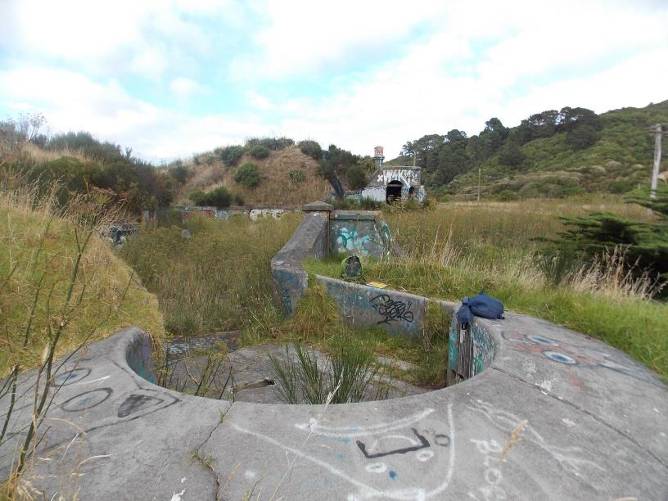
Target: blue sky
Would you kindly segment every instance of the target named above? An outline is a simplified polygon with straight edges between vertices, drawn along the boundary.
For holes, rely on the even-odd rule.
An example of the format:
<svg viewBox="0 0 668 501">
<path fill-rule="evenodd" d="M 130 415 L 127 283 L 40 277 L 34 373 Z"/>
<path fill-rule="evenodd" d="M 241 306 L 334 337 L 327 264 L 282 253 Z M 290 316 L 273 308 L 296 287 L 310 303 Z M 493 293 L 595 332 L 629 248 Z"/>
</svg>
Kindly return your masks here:
<svg viewBox="0 0 668 501">
<path fill-rule="evenodd" d="M 0 119 L 26 112 L 41 112 L 46 116 L 50 131 L 88 130 L 98 137 L 132 147 L 137 155 L 153 161 L 170 160 L 263 134 L 316 139 L 324 146 L 333 143 L 359 154 L 370 154 L 375 144 L 385 145 L 387 157 L 395 156 L 406 141 L 430 133 L 459 128 L 472 135 L 480 131 L 489 117 L 497 116 L 509 127 L 534 112 L 566 106 L 584 106 L 599 112 L 624 106 L 637 106 L 668 99 L 668 1 L 485 1 L 415 0 L 404 2 L 338 0 L 334 2 L 275 0 L 112 0 L 0 0 Z"/>
</svg>

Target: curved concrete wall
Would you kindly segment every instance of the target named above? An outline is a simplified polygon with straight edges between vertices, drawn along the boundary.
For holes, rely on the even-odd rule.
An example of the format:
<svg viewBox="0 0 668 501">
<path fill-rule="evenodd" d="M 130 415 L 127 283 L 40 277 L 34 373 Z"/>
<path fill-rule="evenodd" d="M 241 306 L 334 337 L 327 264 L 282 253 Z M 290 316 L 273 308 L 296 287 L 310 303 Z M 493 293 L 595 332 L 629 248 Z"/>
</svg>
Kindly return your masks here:
<svg viewBox="0 0 668 501">
<path fill-rule="evenodd" d="M 323 258 L 328 255 L 328 212 L 322 212 L 310 212 L 305 215 L 302 222 L 291 238 L 281 250 L 272 258 L 271 265 L 272 278 L 274 283 L 274 291 L 285 315 L 291 315 L 294 311 L 299 300 L 303 295 L 308 285 L 308 276 L 304 269 L 302 263 L 308 257 Z"/>
</svg>

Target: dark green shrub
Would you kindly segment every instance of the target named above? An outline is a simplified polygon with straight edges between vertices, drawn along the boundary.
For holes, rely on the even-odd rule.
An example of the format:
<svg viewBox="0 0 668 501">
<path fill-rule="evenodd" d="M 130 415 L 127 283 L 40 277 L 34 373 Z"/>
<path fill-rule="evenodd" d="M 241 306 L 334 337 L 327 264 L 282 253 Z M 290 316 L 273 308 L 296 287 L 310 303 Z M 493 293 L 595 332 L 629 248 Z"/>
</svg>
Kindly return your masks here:
<svg viewBox="0 0 668 501">
<path fill-rule="evenodd" d="M 264 159 L 268 157 L 270 153 L 270 150 L 266 147 L 262 145 L 259 144 L 252 147 L 249 152 L 252 157 L 256 159 Z"/>
<path fill-rule="evenodd" d="M 259 171 L 256 165 L 252 163 L 248 162 L 240 166 L 234 176 L 234 181 L 247 188 L 253 188 L 257 187 L 260 183 L 261 179 Z"/>
<path fill-rule="evenodd" d="M 298 145 L 302 153 L 311 157 L 316 160 L 320 160 L 322 157 L 322 150 L 318 142 L 310 140 L 299 141 Z"/>
<path fill-rule="evenodd" d="M 291 183 L 296 184 L 300 184 L 304 182 L 306 178 L 304 171 L 300 170 L 292 170 L 288 172 L 288 176 Z"/>
<path fill-rule="evenodd" d="M 220 158 L 226 166 L 233 166 L 237 165 L 244 153 L 244 148 L 239 145 L 233 145 L 222 148 L 216 149 L 215 152 Z"/>
<path fill-rule="evenodd" d="M 256 146 L 262 146 L 270 150 L 276 151 L 284 149 L 290 146 L 294 145 L 294 140 L 286 137 L 265 137 L 263 138 L 251 138 L 246 141 L 246 147 L 250 149 L 254 148 Z"/>
<path fill-rule="evenodd" d="M 358 164 L 354 164 L 347 169 L 346 174 L 346 178 L 350 189 L 355 190 L 360 189 L 366 186 L 368 182 L 367 178 L 366 173 L 362 167 Z"/>
<path fill-rule="evenodd" d="M 224 187 L 221 186 L 207 193 L 199 191 L 190 194 L 189 198 L 198 206 L 206 206 L 220 208 L 225 208 L 230 206 L 232 197 L 228 190 Z"/>
</svg>

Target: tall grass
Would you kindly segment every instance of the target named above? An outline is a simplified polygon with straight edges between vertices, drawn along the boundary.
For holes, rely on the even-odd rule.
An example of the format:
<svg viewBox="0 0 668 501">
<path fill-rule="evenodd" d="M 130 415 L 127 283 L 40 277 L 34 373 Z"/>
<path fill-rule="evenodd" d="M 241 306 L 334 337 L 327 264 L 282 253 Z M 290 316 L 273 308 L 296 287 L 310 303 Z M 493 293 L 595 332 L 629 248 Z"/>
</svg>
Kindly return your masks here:
<svg viewBox="0 0 668 501">
<path fill-rule="evenodd" d="M 78 196 L 67 208 L 59 208 L 55 200 L 56 186 L 44 195 L 36 185 L 25 184 L 23 177 L 4 171 L 0 184 L 0 333 L 0 375 L 4 375 L 17 362 L 24 366 L 38 366 L 48 331 L 54 321 L 52 314 L 56 305 L 62 304 L 65 300 L 73 266 L 79 256 L 79 273 L 72 293 L 76 299 L 76 315 L 68 315 L 68 326 L 57 347 L 57 356 L 78 347 L 84 339 L 98 339 L 128 325 L 136 325 L 146 330 L 158 341 L 164 336 L 161 316 L 157 308 L 157 301 L 137 281 L 132 272 L 111 250 L 109 245 L 98 236 L 97 229 L 115 215 L 98 209 L 105 202 L 94 197 Z M 31 334 L 24 347 L 22 334 L 29 323 Z M 85 247 L 82 238 L 86 234 Z"/>
<path fill-rule="evenodd" d="M 57 208 L 56 197 L 58 186 L 53 186 L 46 194 L 35 185 L 27 184 L 22 177 L 1 169 L 0 182 L 0 344 L 0 376 L 6 376 L 0 385 L 0 402 L 4 410 L 0 430 L 0 445 L 18 436 L 10 477 L 0 488 L 0 498 L 15 499 L 27 488 L 22 475 L 44 437 L 43 424 L 59 390 L 55 377 L 71 355 L 59 361 L 58 357 L 66 352 L 76 352 L 92 340 L 112 333 L 124 325 L 135 324 L 148 328 L 156 340 L 161 339 L 162 327 L 157 309 L 151 309 L 151 296 L 133 281 L 131 273 L 98 236 L 99 227 L 116 215 L 98 208 L 106 206 L 105 200 L 83 196 L 73 197 L 66 208 Z M 17 406 L 25 403 L 19 392 L 18 382 L 27 368 L 36 368 L 31 378 L 33 384 L 30 421 L 17 423 L 14 413 Z"/>
<path fill-rule="evenodd" d="M 591 203 L 526 201 L 521 203 L 493 204 L 446 205 L 430 211 L 400 211 L 386 215 L 405 256 L 388 262 L 371 263 L 364 268 L 367 278 L 377 280 L 424 295 L 456 300 L 483 290 L 500 298 L 509 309 L 537 316 L 599 338 L 627 352 L 664 376 L 668 374 L 668 305 L 647 299 L 656 285 L 646 277 L 634 280 L 623 266 L 618 254 L 612 253 L 606 259 L 588 267 L 580 267 L 556 283 L 549 279 L 536 256 L 540 254 L 542 244 L 539 239 L 554 237 L 562 228 L 558 215 L 577 215 L 591 210 Z M 610 203 L 605 210 L 626 214 L 633 213 L 651 218 L 645 210 L 631 205 Z"/>
<path fill-rule="evenodd" d="M 285 362 L 270 356 L 276 378 L 279 382 L 278 389 L 282 399 L 288 403 L 303 403 L 314 404 L 359 402 L 366 399 L 377 400 L 386 398 L 389 388 L 381 383 L 373 384 L 383 375 L 383 369 L 376 361 L 372 352 L 354 344 L 340 344 L 328 361 L 319 362 L 317 356 L 302 344 L 293 344 L 292 348 L 285 346 Z M 297 356 L 293 357 L 291 351 Z"/>
<path fill-rule="evenodd" d="M 133 267 L 149 290 L 157 294 L 167 331 L 181 335 L 194 335 L 217 331 L 243 328 L 255 318 L 270 318 L 272 325 L 278 318 L 278 311 L 273 307 L 270 259 L 290 237 L 299 222 L 299 215 L 287 215 L 278 220 L 268 218 L 253 222 L 244 217 L 235 217 L 225 221 L 202 218 L 191 219 L 182 227 L 178 226 L 147 228 L 128 240 L 119 253 Z"/>
</svg>

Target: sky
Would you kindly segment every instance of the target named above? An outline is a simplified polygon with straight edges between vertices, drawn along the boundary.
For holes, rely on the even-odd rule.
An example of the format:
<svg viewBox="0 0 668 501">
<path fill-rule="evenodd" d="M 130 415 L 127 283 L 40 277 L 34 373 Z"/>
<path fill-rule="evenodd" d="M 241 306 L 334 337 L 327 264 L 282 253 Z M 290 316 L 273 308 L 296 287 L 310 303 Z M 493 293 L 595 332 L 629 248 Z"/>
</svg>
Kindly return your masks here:
<svg viewBox="0 0 668 501">
<path fill-rule="evenodd" d="M 601 112 L 626 106 L 643 106 L 668 99 L 668 0 L 489 1 L 417 0 L 406 1 L 320 0 L 0 0 L 0 120 L 38 111 L 46 116 L 49 133 L 85 130 L 99 138 L 133 148 L 134 155 L 158 163 L 265 135 L 317 140 L 325 147 L 331 143 L 359 154 L 372 154 L 374 145 L 383 145 L 388 159 L 398 155 L 403 144 L 424 135 L 458 128 L 472 135 L 478 133 L 490 117 L 499 117 L 506 126 L 514 126 L 534 112 L 577 105 Z"/>
</svg>

